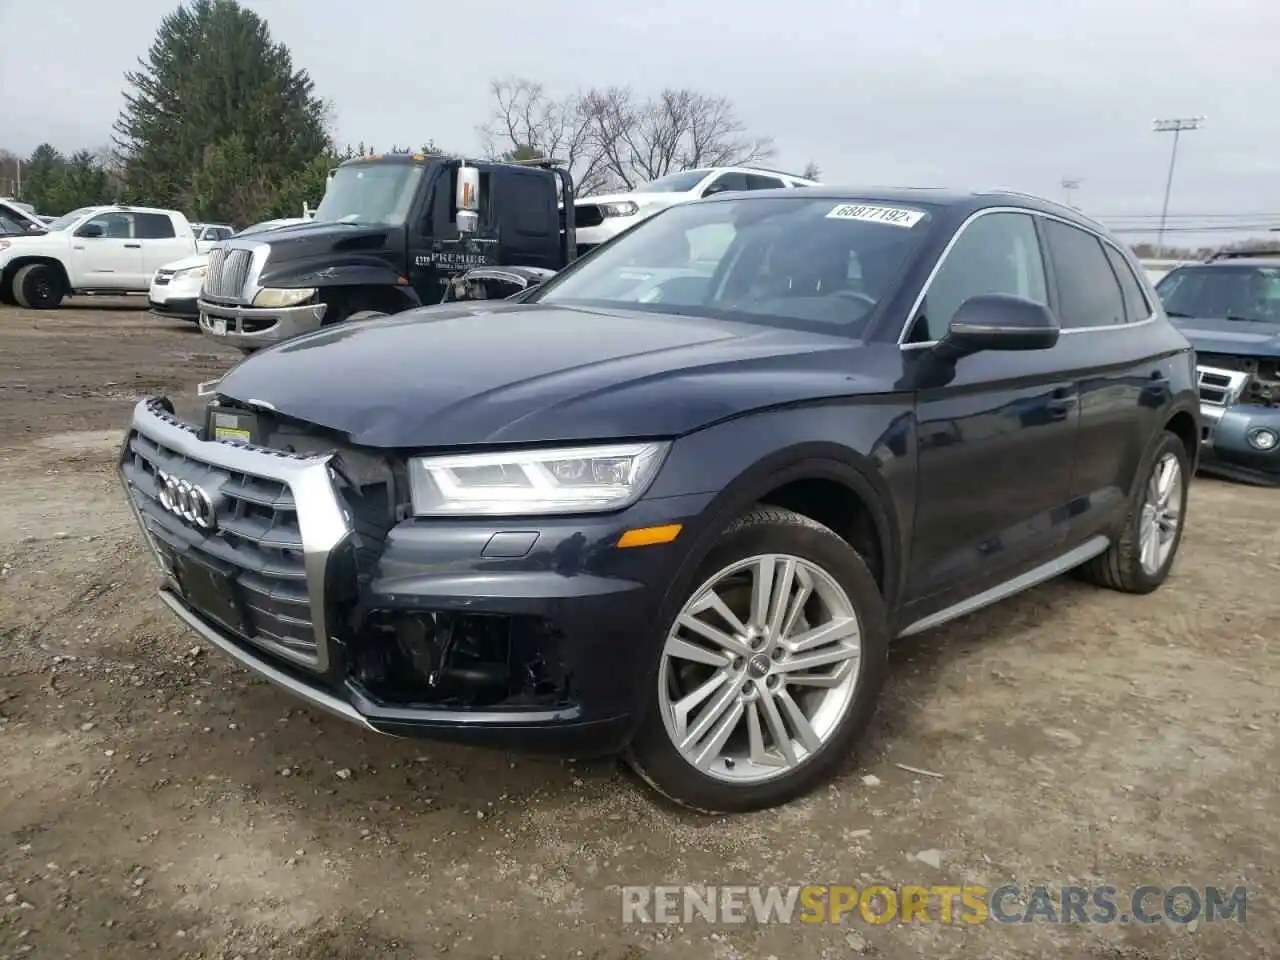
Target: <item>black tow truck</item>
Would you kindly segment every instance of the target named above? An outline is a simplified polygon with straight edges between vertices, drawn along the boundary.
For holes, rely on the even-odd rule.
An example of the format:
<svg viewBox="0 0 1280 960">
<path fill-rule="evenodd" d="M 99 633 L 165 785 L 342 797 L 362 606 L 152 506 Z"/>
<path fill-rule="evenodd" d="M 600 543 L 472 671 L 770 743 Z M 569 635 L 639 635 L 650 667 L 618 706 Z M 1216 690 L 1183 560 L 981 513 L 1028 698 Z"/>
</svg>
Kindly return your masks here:
<svg viewBox="0 0 1280 960">
<path fill-rule="evenodd" d="M 536 284 L 575 259 L 574 188 L 570 172 L 554 160 L 519 162 L 478 162 L 437 154 L 393 154 L 350 159 L 334 169 L 312 222 L 258 236 L 228 241 L 212 253 L 199 299 L 200 331 L 218 342 L 250 353 L 324 326 L 390 314 L 443 301 L 504 296 Z"/>
</svg>

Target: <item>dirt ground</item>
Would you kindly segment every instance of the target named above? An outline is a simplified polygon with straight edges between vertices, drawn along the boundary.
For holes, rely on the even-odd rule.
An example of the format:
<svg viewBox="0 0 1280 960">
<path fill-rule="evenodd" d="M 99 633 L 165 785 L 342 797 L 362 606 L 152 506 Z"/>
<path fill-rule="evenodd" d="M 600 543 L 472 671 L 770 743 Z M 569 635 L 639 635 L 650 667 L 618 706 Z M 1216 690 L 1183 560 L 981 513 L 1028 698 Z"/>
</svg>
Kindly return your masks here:
<svg viewBox="0 0 1280 960">
<path fill-rule="evenodd" d="M 1244 958 L 1278 955 L 1280 727 L 1280 494 L 1201 478 L 1192 485 L 1188 532 L 1171 582 L 1142 599 L 1059 580 L 900 647 L 879 717 L 855 767 L 833 788 L 787 808 L 747 817 L 712 820 L 671 810 L 610 762 L 577 764 L 378 737 L 311 710 L 197 643 L 154 598 L 153 571 L 112 469 L 132 400 L 165 391 L 190 410 L 198 381 L 214 378 L 234 360 L 185 325 L 147 318 L 135 305 L 83 300 L 50 315 L 0 307 L 0 957 L 205 958 L 735 958 L 936 957 Z M 1139 884 L 1248 887 L 1247 923 L 901 925 L 848 918 L 842 926 L 622 923 L 620 885 L 870 883 L 1108 885 L 1125 893 Z"/>
</svg>

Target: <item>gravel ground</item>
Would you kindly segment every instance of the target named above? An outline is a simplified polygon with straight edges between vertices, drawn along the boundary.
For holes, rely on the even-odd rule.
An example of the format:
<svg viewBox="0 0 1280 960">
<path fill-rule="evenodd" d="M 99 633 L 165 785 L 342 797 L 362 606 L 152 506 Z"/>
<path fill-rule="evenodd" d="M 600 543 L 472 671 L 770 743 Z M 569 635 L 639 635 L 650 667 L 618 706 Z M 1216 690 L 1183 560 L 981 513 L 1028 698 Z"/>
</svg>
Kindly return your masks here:
<svg viewBox="0 0 1280 960">
<path fill-rule="evenodd" d="M 0 957 L 331 958 L 711 958 L 958 957 L 1231 958 L 1276 956 L 1280 850 L 1277 810 L 1280 649 L 1280 499 L 1275 492 L 1197 479 L 1181 558 L 1167 587 L 1147 598 L 1126 597 L 1062 579 L 899 647 L 879 717 L 854 767 L 832 788 L 787 808 L 741 818 L 707 819 L 670 809 L 610 762 L 577 764 L 378 737 L 311 710 L 197 644 L 155 600 L 151 568 L 111 468 L 132 400 L 161 391 L 194 408 L 196 383 L 216 376 L 235 359 L 186 327 L 95 298 L 46 315 L 0 307 Z M 866 924 L 623 924 L 619 885 L 849 883 L 902 884 L 1026 884 L 1248 886 L 1246 924 Z"/>
</svg>

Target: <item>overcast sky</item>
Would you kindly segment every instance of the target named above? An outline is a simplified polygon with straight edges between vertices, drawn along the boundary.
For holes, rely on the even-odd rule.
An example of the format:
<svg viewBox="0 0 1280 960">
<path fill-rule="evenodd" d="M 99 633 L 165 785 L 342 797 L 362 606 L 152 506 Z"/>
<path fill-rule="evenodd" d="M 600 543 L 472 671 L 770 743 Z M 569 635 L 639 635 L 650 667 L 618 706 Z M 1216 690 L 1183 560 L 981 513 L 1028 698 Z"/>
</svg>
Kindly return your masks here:
<svg viewBox="0 0 1280 960">
<path fill-rule="evenodd" d="M 365 141 L 382 149 L 431 139 L 450 150 L 476 147 L 475 126 L 488 110 L 487 80 L 510 73 L 537 79 L 558 91 L 617 84 L 647 91 L 664 84 L 729 96 L 752 132 L 774 136 L 779 147 L 776 166 L 798 169 L 813 158 L 827 182 L 1003 187 L 1062 198 L 1064 176 L 1082 180 L 1073 202 L 1095 215 L 1159 213 L 1172 137 L 1151 131 L 1153 117 L 1207 116 L 1203 129 L 1183 135 L 1169 214 L 1246 214 L 1280 227 L 1280 115 L 1269 99 L 1279 75 L 1280 4 L 1262 0 L 818 0 L 800 5 L 749 0 L 534 0 L 248 0 L 335 106 L 338 142 Z M 121 102 L 121 77 L 147 49 L 160 19 L 176 0 L 0 0 L 0 34 L 6 41 L 0 64 L 0 147 L 23 152 L 46 140 L 65 150 L 105 144 Z"/>
</svg>

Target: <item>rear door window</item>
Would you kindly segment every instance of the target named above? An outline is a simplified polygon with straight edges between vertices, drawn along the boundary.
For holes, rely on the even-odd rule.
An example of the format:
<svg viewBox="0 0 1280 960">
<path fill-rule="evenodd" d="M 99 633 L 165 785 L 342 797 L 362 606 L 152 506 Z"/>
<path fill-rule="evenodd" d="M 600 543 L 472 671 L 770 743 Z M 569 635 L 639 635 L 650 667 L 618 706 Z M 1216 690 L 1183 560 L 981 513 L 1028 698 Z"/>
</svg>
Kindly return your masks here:
<svg viewBox="0 0 1280 960">
<path fill-rule="evenodd" d="M 1060 221 L 1045 219 L 1043 223 L 1054 267 L 1059 303 L 1060 322 L 1063 329 L 1077 329 L 1118 325 L 1126 322 L 1125 303 L 1121 288 L 1100 241 L 1090 233 Z"/>
<path fill-rule="evenodd" d="M 1153 311 L 1141 286 L 1128 262 L 1120 252 L 1108 244 L 1104 244 L 1104 249 L 1119 282 L 1121 289 L 1128 322 L 1136 322 L 1150 317 Z"/>
</svg>

